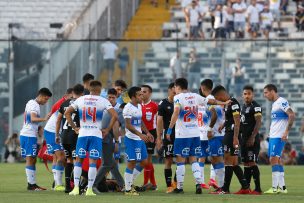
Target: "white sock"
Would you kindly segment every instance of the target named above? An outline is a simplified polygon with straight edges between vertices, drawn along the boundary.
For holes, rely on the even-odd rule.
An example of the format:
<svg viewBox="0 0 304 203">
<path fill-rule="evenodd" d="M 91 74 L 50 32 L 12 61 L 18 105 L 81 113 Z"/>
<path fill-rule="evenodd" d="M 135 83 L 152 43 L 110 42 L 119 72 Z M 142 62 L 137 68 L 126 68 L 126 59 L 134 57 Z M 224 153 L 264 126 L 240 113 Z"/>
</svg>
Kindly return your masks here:
<svg viewBox="0 0 304 203">
<path fill-rule="evenodd" d="M 216 176 L 216 174 L 212 164 L 210 164 L 210 179 L 211 179 L 215 180 Z"/>
<path fill-rule="evenodd" d="M 133 184 L 136 179 L 140 174 L 143 169 L 141 166 L 137 165 L 136 166 L 133 171 Z"/>
<path fill-rule="evenodd" d="M 201 184 L 203 183 L 202 178 L 202 172 L 200 166 L 198 162 L 193 162 L 192 165 L 192 169 L 193 175 L 195 179 L 196 184 Z"/>
<path fill-rule="evenodd" d="M 221 168 L 219 169 L 215 169 L 215 171 L 218 181 L 218 186 L 221 187 L 224 185 L 225 172 L 225 168 Z"/>
<path fill-rule="evenodd" d="M 56 185 L 63 185 L 62 180 L 63 173 L 64 171 L 64 167 L 60 165 L 56 165 L 55 176 L 56 177 L 55 180 Z"/>
<path fill-rule="evenodd" d="M 128 168 L 126 168 L 124 176 L 125 184 L 125 190 L 127 191 L 131 190 L 131 187 L 133 183 L 133 170 L 132 170 Z"/>
<path fill-rule="evenodd" d="M 55 185 L 57 185 L 56 178 L 56 165 L 53 165 L 52 167 L 52 171 L 54 182 L 55 180 Z"/>
<path fill-rule="evenodd" d="M 94 183 L 96 176 L 97 172 L 96 165 L 95 163 L 91 163 L 89 166 L 88 177 L 88 188 L 91 189 Z"/>
<path fill-rule="evenodd" d="M 177 181 L 177 188 L 179 189 L 183 189 L 184 178 L 185 174 L 185 167 L 184 163 L 177 163 L 176 175 Z"/>
<path fill-rule="evenodd" d="M 285 180 L 284 176 L 285 176 L 284 172 L 280 172 L 279 177 L 279 188 L 283 189 L 283 186 L 285 186 Z"/>
<path fill-rule="evenodd" d="M 203 184 L 205 183 L 204 174 L 204 169 L 205 163 L 199 162 L 201 176 L 202 185 Z M 193 170 L 193 163 L 192 165 L 192 172 Z"/>
<path fill-rule="evenodd" d="M 280 172 L 279 172 L 275 171 L 277 172 L 272 172 L 272 187 L 276 189 L 278 187 L 280 176 Z"/>
<path fill-rule="evenodd" d="M 26 170 L 25 168 L 27 178 L 27 182 L 30 184 L 36 184 L 36 170 L 35 166 L 26 166 Z"/>
<path fill-rule="evenodd" d="M 74 185 L 75 187 L 79 187 L 80 176 L 81 176 L 82 171 L 82 167 L 81 163 L 77 162 L 74 164 Z"/>
</svg>

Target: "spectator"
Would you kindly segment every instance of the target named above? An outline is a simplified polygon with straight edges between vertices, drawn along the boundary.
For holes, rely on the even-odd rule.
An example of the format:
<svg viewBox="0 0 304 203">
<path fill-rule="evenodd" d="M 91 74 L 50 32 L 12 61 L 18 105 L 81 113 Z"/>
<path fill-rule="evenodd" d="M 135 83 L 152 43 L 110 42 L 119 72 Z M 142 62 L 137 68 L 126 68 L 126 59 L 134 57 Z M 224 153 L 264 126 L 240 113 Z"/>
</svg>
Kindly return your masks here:
<svg viewBox="0 0 304 203">
<path fill-rule="evenodd" d="M 265 0 L 257 0 L 257 4 L 256 2 L 259 12 L 260 13 L 263 11 L 265 3 Z"/>
<path fill-rule="evenodd" d="M 269 6 L 267 4 L 264 6 L 264 10 L 261 12 L 260 17 L 261 24 L 261 28 L 266 39 L 269 39 L 269 32 L 270 32 L 272 28 L 273 18 L 272 14 L 269 10 Z"/>
<path fill-rule="evenodd" d="M 13 133 L 12 136 L 10 136 L 6 139 L 5 144 L 6 147 L 5 156 L 4 158 L 6 163 L 9 162 L 9 163 L 13 163 L 18 159 L 18 155 L 20 150 L 20 143 L 18 138 L 18 134 L 17 133 Z"/>
<path fill-rule="evenodd" d="M 183 77 L 182 70 L 182 65 L 180 57 L 180 51 L 178 50 L 175 55 L 171 58 L 170 63 L 170 67 L 172 71 L 173 75 L 173 81 L 175 81 L 175 79 Z"/>
<path fill-rule="evenodd" d="M 217 1 L 218 0 L 209 0 L 207 1 L 208 9 L 210 14 L 211 20 L 211 28 L 214 29 L 214 20 L 215 22 L 214 13 L 216 9 Z"/>
<path fill-rule="evenodd" d="M 103 57 L 106 70 L 107 68 L 108 74 L 108 81 L 112 82 L 112 78 L 115 66 L 116 54 L 116 52 L 118 49 L 117 45 L 115 43 L 111 42 L 109 38 L 107 38 L 105 43 L 101 44 L 101 52 L 103 55 Z"/>
<path fill-rule="evenodd" d="M 181 0 L 181 6 L 184 13 L 186 24 L 187 28 L 189 28 L 189 21 L 188 14 L 187 10 L 191 4 L 192 0 Z"/>
<path fill-rule="evenodd" d="M 242 89 L 244 85 L 244 78 L 245 70 L 245 66 L 242 66 L 240 57 L 237 59 L 236 60 L 236 64 L 234 68 L 233 67 L 232 72 L 234 79 L 234 96 L 238 99 L 240 99 L 242 93 Z"/>
<path fill-rule="evenodd" d="M 193 48 L 190 53 L 189 57 L 189 61 L 186 69 L 188 74 L 188 78 L 189 86 L 188 86 L 190 91 L 196 88 L 193 87 L 194 83 L 196 86 L 197 84 L 196 89 L 198 88 L 198 84 L 200 84 L 200 65 L 199 61 L 198 61 L 196 56 L 196 52 L 195 48 Z"/>
<path fill-rule="evenodd" d="M 216 8 L 216 11 L 214 13 L 215 22 L 214 20 L 215 37 L 216 39 L 220 38 L 221 39 L 225 39 L 226 37 L 225 29 L 227 22 L 227 14 L 224 12 L 221 4 L 218 4 Z"/>
<path fill-rule="evenodd" d="M 259 30 L 259 11 L 258 7 L 256 3 L 256 0 L 251 0 L 251 4 L 247 9 L 248 21 L 247 19 L 249 31 L 250 34 L 252 39 L 255 39 Z"/>
<path fill-rule="evenodd" d="M 201 39 L 204 39 L 205 38 L 203 28 L 203 19 L 206 13 L 205 9 L 202 5 L 200 1 L 201 0 L 196 0 L 197 8 L 198 12 L 200 13 L 200 17 L 198 23 L 198 33 Z"/>
<path fill-rule="evenodd" d="M 285 165 L 295 165 L 297 164 L 296 159 L 297 155 L 295 150 L 292 147 L 291 143 L 287 142 L 284 147 L 284 149 L 282 153 L 281 160 L 284 166 Z"/>
<path fill-rule="evenodd" d="M 281 12 L 282 10 L 283 15 L 286 15 L 288 6 L 288 0 L 282 0 L 280 7 Z"/>
<path fill-rule="evenodd" d="M 119 55 L 118 56 L 119 62 L 120 74 L 120 78 L 121 80 L 125 80 L 126 74 L 126 70 L 129 64 L 130 59 L 127 47 L 123 47 Z"/>
<path fill-rule="evenodd" d="M 294 23 L 297 29 L 297 31 L 302 32 L 300 31 L 304 31 L 304 5 L 298 5 L 296 14 L 295 15 L 294 19 Z"/>
<path fill-rule="evenodd" d="M 236 0 L 236 4 L 235 2 L 232 7 L 233 8 L 234 16 L 234 30 L 236 34 L 236 38 L 244 38 L 244 33 L 246 21 L 245 14 L 247 6 L 246 5 L 242 0 Z"/>
<path fill-rule="evenodd" d="M 225 10 L 224 8 L 227 17 L 226 32 L 226 33 L 228 36 L 228 38 L 231 38 L 231 34 L 234 30 L 234 18 L 233 13 L 232 4 L 229 0 L 227 3 L 227 6 L 225 6 Z"/>
<path fill-rule="evenodd" d="M 259 164 L 267 164 L 268 166 L 269 162 L 268 149 L 269 145 L 268 141 L 264 139 L 264 137 L 261 133 L 260 138 L 260 151 L 258 156 Z"/>
<path fill-rule="evenodd" d="M 278 25 L 278 30 L 279 32 L 281 28 L 280 17 L 281 14 L 280 11 L 281 0 L 269 0 L 269 7 L 270 11 L 272 14 L 274 21 L 276 21 Z"/>
<path fill-rule="evenodd" d="M 190 32 L 189 39 L 197 39 L 199 36 L 199 28 L 198 26 L 200 18 L 202 17 L 199 11 L 197 6 L 197 2 L 194 0 L 193 0 L 191 6 L 187 11 L 188 18 L 190 23 L 190 27 L 189 34 Z"/>
</svg>

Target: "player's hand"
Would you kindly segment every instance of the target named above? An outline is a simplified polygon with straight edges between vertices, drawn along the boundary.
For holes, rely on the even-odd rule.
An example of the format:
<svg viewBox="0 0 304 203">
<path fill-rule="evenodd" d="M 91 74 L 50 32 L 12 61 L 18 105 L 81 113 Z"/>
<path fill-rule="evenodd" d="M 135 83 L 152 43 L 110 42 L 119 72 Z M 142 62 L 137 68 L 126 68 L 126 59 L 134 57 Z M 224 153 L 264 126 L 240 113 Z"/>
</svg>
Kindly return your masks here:
<svg viewBox="0 0 304 203">
<path fill-rule="evenodd" d="M 162 148 L 163 142 L 162 144 L 162 139 L 161 138 L 157 138 L 156 142 L 156 146 L 157 150 L 160 150 Z"/>
<path fill-rule="evenodd" d="M 75 127 L 77 128 L 74 128 L 75 133 L 78 134 L 79 134 L 79 127 Z"/>
<path fill-rule="evenodd" d="M 224 127 L 224 125 L 220 125 L 218 129 L 219 133 L 222 133 L 222 131 Z"/>
<path fill-rule="evenodd" d="M 60 139 L 59 135 L 56 135 L 56 136 L 55 140 L 56 144 L 60 144 Z"/>
<path fill-rule="evenodd" d="M 50 111 L 46 116 L 45 115 L 44 121 L 48 121 L 52 114 L 51 113 Z"/>
<path fill-rule="evenodd" d="M 102 131 L 102 134 L 103 138 L 107 136 L 108 135 L 110 130 L 108 128 L 100 130 Z"/>
<path fill-rule="evenodd" d="M 119 151 L 119 143 L 115 143 L 114 148 L 114 153 L 120 152 Z"/>
<path fill-rule="evenodd" d="M 170 134 L 166 134 L 166 139 L 169 141 L 171 141 L 171 137 Z"/>
<path fill-rule="evenodd" d="M 233 138 L 233 146 L 235 149 L 239 148 L 239 139 L 237 138 Z"/>
<path fill-rule="evenodd" d="M 208 131 L 207 134 L 208 140 L 212 139 L 214 136 L 214 135 L 213 131 Z"/>
<path fill-rule="evenodd" d="M 286 142 L 288 139 L 288 133 L 290 132 L 286 131 L 285 131 L 281 139 L 283 139 L 281 140 Z"/>
<path fill-rule="evenodd" d="M 254 145 L 254 141 L 255 141 L 254 137 L 251 136 L 248 140 L 246 144 L 247 147 L 252 147 Z"/>
<path fill-rule="evenodd" d="M 142 134 L 139 136 L 141 139 L 142 140 L 145 142 L 149 142 L 149 139 L 147 135 Z"/>
<path fill-rule="evenodd" d="M 147 134 L 149 141 L 149 142 L 154 143 L 154 137 L 151 133 L 147 133 Z"/>
<path fill-rule="evenodd" d="M 229 105 L 233 102 L 230 100 L 226 100 L 228 101 L 224 102 L 225 105 Z"/>
</svg>

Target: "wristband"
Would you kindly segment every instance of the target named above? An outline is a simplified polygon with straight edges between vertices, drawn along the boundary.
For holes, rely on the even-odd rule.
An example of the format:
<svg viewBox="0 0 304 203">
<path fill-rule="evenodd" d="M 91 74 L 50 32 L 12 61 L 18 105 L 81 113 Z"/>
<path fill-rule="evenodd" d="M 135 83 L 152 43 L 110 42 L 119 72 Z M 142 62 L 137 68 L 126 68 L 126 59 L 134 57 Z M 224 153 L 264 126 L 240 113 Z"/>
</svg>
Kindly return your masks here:
<svg viewBox="0 0 304 203">
<path fill-rule="evenodd" d="M 172 128 L 168 128 L 167 133 L 167 134 L 171 135 L 172 133 Z"/>
<path fill-rule="evenodd" d="M 211 132 L 212 130 L 213 132 L 213 128 L 209 127 L 211 126 L 208 126 L 207 131 Z"/>
</svg>

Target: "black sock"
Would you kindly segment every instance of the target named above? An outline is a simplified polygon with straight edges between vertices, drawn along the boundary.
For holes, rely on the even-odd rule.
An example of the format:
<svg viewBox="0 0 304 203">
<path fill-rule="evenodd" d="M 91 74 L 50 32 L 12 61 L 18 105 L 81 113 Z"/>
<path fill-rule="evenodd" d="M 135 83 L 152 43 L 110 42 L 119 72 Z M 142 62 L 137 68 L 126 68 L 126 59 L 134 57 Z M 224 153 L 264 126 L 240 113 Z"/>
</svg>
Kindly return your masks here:
<svg viewBox="0 0 304 203">
<path fill-rule="evenodd" d="M 165 179 L 167 187 L 171 187 L 172 181 L 172 169 L 164 169 Z"/>
<path fill-rule="evenodd" d="M 70 184 L 71 176 L 73 169 L 73 164 L 71 163 L 67 163 L 65 169 L 65 182 L 66 188 L 70 188 Z"/>
<path fill-rule="evenodd" d="M 255 184 L 255 191 L 259 191 L 259 192 L 261 191 L 260 182 L 260 173 L 259 169 L 257 165 L 255 165 L 251 167 L 252 169 L 252 173 Z"/>
<path fill-rule="evenodd" d="M 244 176 L 248 184 L 249 185 L 250 185 L 252 174 L 252 167 L 244 167 Z"/>
<path fill-rule="evenodd" d="M 174 182 L 177 182 L 176 174 L 176 170 L 175 172 L 174 178 Z"/>
<path fill-rule="evenodd" d="M 242 187 L 242 189 L 248 189 L 249 187 L 249 185 L 247 183 L 246 178 L 245 180 L 244 175 L 242 169 L 239 165 L 235 165 L 237 166 L 233 166 L 233 170 L 239 181 Z"/>
<path fill-rule="evenodd" d="M 231 180 L 233 175 L 233 167 L 231 166 L 225 166 L 225 173 L 224 184 L 222 188 L 224 190 L 222 191 L 229 192 Z"/>
</svg>

